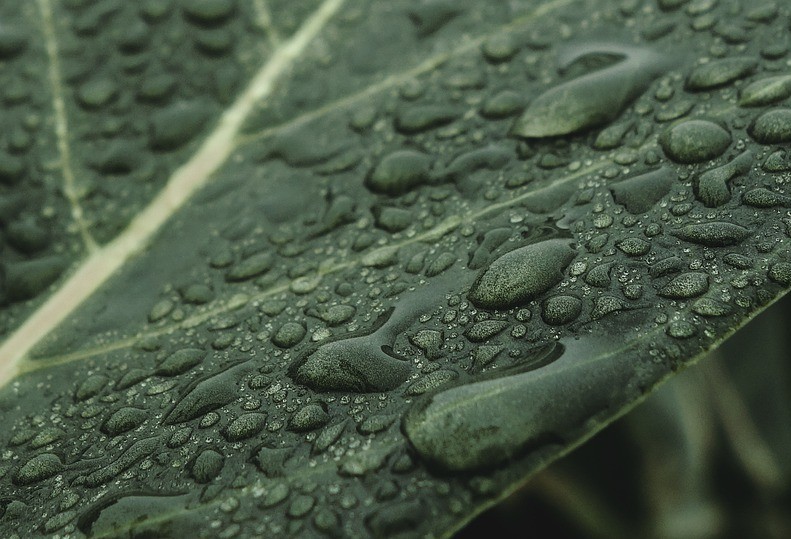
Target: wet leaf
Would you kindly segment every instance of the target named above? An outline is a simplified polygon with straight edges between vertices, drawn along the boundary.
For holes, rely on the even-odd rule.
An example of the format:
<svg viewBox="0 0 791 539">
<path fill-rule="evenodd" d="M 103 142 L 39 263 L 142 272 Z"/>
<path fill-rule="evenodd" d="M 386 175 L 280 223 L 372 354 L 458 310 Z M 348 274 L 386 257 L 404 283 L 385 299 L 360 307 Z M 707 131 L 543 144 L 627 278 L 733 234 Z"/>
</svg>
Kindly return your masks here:
<svg viewBox="0 0 791 539">
<path fill-rule="evenodd" d="M 38 0 L 0 5 L 0 100 L 5 124 L 0 147 L 0 400 L 5 428 L 0 439 L 0 529 L 2 537 L 143 535 L 161 537 L 446 536 L 635 405 L 667 376 L 692 363 L 769 305 L 791 285 L 788 203 L 788 51 L 765 37 L 786 35 L 789 7 L 779 6 L 775 17 L 757 17 L 747 2 L 397 0 L 391 3 L 354 0 L 202 0 L 196 1 Z"/>
</svg>

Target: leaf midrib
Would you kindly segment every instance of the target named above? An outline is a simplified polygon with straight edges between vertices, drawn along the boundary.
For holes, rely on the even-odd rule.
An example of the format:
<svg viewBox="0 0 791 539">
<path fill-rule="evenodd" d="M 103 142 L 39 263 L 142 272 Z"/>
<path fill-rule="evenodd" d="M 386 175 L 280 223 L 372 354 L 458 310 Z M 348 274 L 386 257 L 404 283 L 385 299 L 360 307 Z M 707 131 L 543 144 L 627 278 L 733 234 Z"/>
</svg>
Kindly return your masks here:
<svg viewBox="0 0 791 539">
<path fill-rule="evenodd" d="M 236 138 L 246 118 L 257 104 L 271 94 L 276 85 L 299 56 L 340 8 L 345 0 L 324 0 L 320 6 L 291 38 L 282 44 L 256 74 L 244 92 L 222 116 L 214 129 L 191 158 L 173 173 L 165 187 L 142 212 L 138 214 L 121 234 L 107 245 L 93 252 L 46 302 L 29 317 L 0 347 L 0 387 L 18 375 L 20 362 L 41 339 L 55 328 L 90 296 L 132 256 L 143 249 L 162 226 L 194 193 L 198 191 L 225 162 L 237 146 Z M 49 0 L 39 0 L 41 6 L 47 7 Z"/>
</svg>

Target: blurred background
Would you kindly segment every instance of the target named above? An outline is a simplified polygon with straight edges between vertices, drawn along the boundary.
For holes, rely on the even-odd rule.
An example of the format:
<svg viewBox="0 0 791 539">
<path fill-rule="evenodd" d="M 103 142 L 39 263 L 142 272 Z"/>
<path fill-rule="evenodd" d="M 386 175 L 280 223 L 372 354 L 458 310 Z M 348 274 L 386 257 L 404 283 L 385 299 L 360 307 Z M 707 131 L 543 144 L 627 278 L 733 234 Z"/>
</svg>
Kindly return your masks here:
<svg viewBox="0 0 791 539">
<path fill-rule="evenodd" d="M 638 407 L 566 457 L 540 473 L 507 500 L 479 516 L 454 537 L 458 539 L 492 538 L 492 534 L 508 537 L 551 537 L 555 539 L 595 539 L 644 538 L 669 539 L 750 538 L 791 539 L 791 295 L 785 296 L 696 365 L 673 377 Z"/>
</svg>

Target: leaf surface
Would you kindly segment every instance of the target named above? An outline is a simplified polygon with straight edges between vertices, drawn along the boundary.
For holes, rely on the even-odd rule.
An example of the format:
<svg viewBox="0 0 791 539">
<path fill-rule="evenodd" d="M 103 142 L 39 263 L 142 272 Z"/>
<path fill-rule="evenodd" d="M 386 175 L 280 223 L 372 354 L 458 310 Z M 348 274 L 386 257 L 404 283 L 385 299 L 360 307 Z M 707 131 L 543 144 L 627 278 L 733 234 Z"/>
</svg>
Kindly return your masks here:
<svg viewBox="0 0 791 539">
<path fill-rule="evenodd" d="M 212 0 L 165 2 L 42 0 L 0 7 L 0 47 L 7 128 L 0 156 L 0 222 L 3 226 L 0 374 L 5 425 L 0 470 L 0 528 L 5 536 L 385 536 L 447 536 L 543 466 L 574 448 L 635 404 L 674 371 L 689 365 L 778 298 L 791 283 L 789 242 L 787 50 L 775 44 L 788 34 L 788 8 L 775 3 L 571 0 L 509 3 L 435 0 L 419 2 Z"/>
</svg>

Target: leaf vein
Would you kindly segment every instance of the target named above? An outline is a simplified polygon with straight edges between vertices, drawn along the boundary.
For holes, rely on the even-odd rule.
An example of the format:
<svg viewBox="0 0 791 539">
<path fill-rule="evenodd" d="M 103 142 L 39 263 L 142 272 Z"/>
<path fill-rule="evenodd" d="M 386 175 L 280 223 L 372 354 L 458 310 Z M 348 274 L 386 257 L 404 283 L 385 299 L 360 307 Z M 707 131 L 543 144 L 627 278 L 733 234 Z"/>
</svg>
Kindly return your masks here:
<svg viewBox="0 0 791 539">
<path fill-rule="evenodd" d="M 81 204 L 71 157 L 71 147 L 69 141 L 69 122 L 65 104 L 59 48 L 55 26 L 53 9 L 51 0 L 38 0 L 37 3 L 41 18 L 48 60 L 48 76 L 52 94 L 52 105 L 54 113 L 55 131 L 59 156 L 59 163 L 63 178 L 63 192 L 67 199 L 71 208 L 72 217 L 77 225 L 83 244 L 89 253 L 96 252 L 99 247 L 89 230 L 89 224 L 86 219 Z"/>
</svg>

